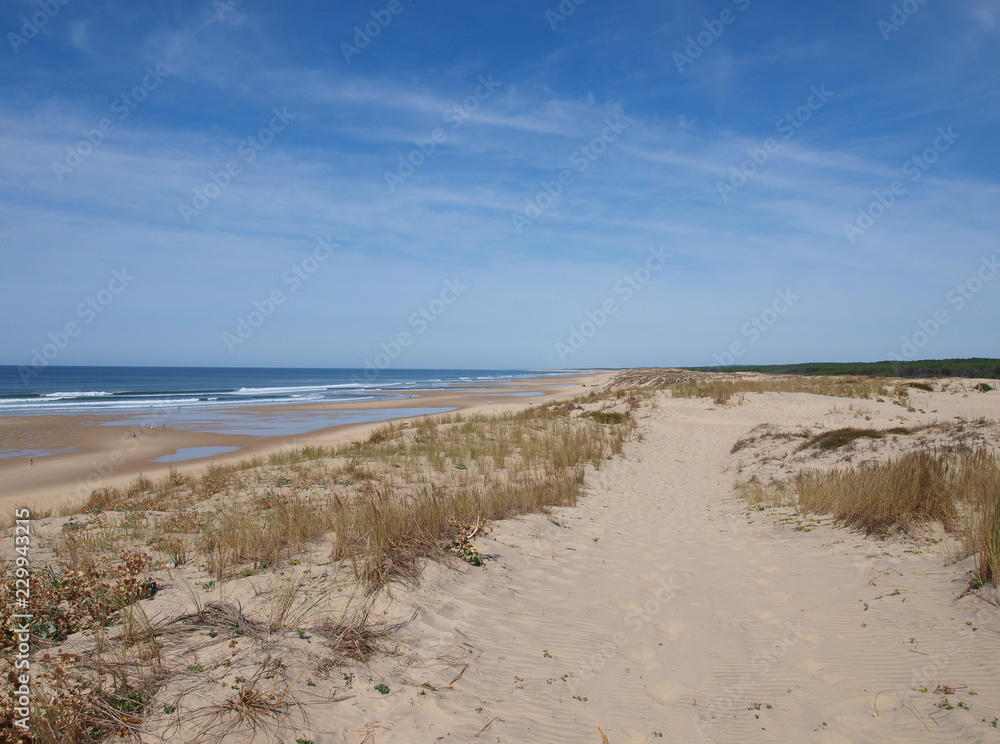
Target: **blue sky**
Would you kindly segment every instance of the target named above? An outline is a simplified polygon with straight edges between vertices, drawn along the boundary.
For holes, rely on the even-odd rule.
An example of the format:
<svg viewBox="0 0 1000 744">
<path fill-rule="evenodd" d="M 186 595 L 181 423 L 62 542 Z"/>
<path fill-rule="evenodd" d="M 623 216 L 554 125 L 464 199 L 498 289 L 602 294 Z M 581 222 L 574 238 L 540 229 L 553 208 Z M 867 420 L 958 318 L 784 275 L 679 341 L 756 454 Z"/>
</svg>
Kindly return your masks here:
<svg viewBox="0 0 1000 744">
<path fill-rule="evenodd" d="M 869 360 L 999 355 L 1000 280 L 992 263 L 1000 248 L 1000 6 L 989 0 L 809 3 L 720 0 L 713 2 L 520 2 L 455 4 L 420 0 L 354 2 L 7 0 L 0 13 L 1 252 L 0 363 L 359 367 L 381 352 L 393 367 L 531 368 Z"/>
</svg>

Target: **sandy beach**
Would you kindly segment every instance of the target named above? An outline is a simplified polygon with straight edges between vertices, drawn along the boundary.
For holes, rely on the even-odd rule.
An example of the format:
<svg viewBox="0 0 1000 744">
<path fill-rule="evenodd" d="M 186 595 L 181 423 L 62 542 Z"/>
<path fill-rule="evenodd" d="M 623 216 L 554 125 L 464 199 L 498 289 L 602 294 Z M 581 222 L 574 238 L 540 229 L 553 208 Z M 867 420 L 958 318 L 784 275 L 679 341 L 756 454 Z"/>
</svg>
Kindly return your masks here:
<svg viewBox="0 0 1000 744">
<path fill-rule="evenodd" d="M 14 0 L 7 2 L 0 229 L 4 261 L 0 355 L 0 744 L 954 744 L 1000 744 L 1000 158 L 1000 1 L 705 2 L 319 2 Z"/>
<path fill-rule="evenodd" d="M 636 434 L 620 454 L 588 469 L 577 505 L 495 522 L 476 530 L 473 542 L 485 564 L 426 561 L 417 581 L 391 583 L 365 610 L 388 633 L 364 662 L 331 654 L 312 614 L 348 608 L 357 599 L 331 561 L 331 543 L 324 539 L 277 570 L 205 583 L 203 570 L 192 563 L 158 573 L 162 591 L 140 605 L 156 623 L 192 610 L 191 601 L 227 603 L 265 618 L 290 585 L 299 592 L 302 611 L 282 634 L 257 642 L 244 637 L 163 648 L 181 674 L 159 691 L 143 741 L 248 741 L 244 728 L 219 734 L 225 706 L 169 716 L 159 711 L 209 703 L 241 687 L 249 669 L 272 670 L 252 678 L 261 700 L 282 701 L 283 715 L 264 719 L 258 740 L 369 743 L 453 741 L 642 743 L 649 742 L 987 742 L 1000 740 L 999 597 L 991 586 L 968 592 L 972 562 L 953 535 L 929 527 L 916 535 L 864 535 L 825 516 L 784 507 L 749 507 L 733 486 L 754 476 L 768 478 L 805 467 L 826 469 L 889 459 L 908 446 L 943 449 L 960 440 L 996 451 L 1000 441 L 1000 391 L 980 393 L 966 380 L 936 384 L 936 393 L 914 389 L 907 405 L 802 393 L 750 393 L 721 406 L 706 398 L 676 398 L 661 390 L 635 404 Z M 846 427 L 907 427 L 925 438 L 862 440 L 832 453 L 810 456 L 780 432 L 820 433 Z M 576 386 L 551 392 L 563 398 L 591 389 Z M 604 404 L 586 402 L 575 414 L 584 415 Z M 613 375 L 578 380 L 580 384 L 606 383 Z M 65 520 L 53 518 L 40 526 L 57 531 Z M 441 396 L 459 405 L 461 396 Z"/>
<path fill-rule="evenodd" d="M 334 714 L 310 708 L 317 742 L 408 741 L 601 742 L 600 727 L 609 742 L 997 742 L 996 716 L 1000 715 L 1000 615 L 986 595 L 957 596 L 966 588 L 969 559 L 954 563 L 954 543 L 895 537 L 875 539 L 835 525 L 825 517 L 790 518 L 791 508 L 749 512 L 731 488 L 744 453 L 730 454 L 733 444 L 761 423 L 832 428 L 857 423 L 859 408 L 878 425 L 900 420 L 999 417 L 1000 395 L 957 392 L 921 395 L 927 414 L 911 414 L 895 406 L 802 394 L 753 394 L 740 406 L 719 408 L 706 399 L 657 399 L 657 408 L 640 410 L 642 440 L 588 479 L 588 495 L 578 507 L 505 521 L 478 545 L 494 558 L 485 569 L 430 566 L 418 591 L 396 594 L 395 616 L 417 615 L 400 634 L 407 650 L 400 659 L 372 664 L 373 676 L 387 679 L 392 694 L 362 696 L 340 703 Z"/>
<path fill-rule="evenodd" d="M 135 416 L 90 415 L 0 416 L 0 442 L 10 449 L 71 451 L 44 457 L 13 457 L 0 460 L 0 479 L 5 484 L 0 499 L 0 513 L 8 515 L 18 506 L 28 506 L 40 512 L 83 501 L 94 488 L 122 485 L 142 473 L 150 477 L 164 474 L 172 467 L 179 472 L 196 473 L 214 462 L 224 462 L 307 445 L 330 445 L 359 439 L 379 422 L 323 426 L 307 433 L 279 436 L 209 433 L 182 428 L 183 420 L 167 411 Z M 356 411 L 400 410 L 392 414 L 393 419 L 407 419 L 406 409 L 427 408 L 464 411 L 517 409 L 541 401 L 571 397 L 591 386 L 607 383 L 609 373 L 559 376 L 506 382 L 495 388 L 475 387 L 464 393 L 459 385 L 453 390 L 414 393 L 410 398 L 321 405 L 282 405 L 216 410 L 214 415 L 243 415 L 251 421 Z M 239 449 L 227 454 L 172 463 L 155 461 L 180 450 L 195 447 L 227 447 Z"/>
</svg>

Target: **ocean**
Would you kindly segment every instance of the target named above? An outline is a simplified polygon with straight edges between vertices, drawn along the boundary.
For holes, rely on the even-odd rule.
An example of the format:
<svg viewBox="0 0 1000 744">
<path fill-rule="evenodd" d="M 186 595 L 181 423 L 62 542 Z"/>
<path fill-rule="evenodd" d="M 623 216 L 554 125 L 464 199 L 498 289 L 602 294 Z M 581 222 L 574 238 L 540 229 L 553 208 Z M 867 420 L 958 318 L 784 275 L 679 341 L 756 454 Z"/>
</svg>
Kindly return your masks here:
<svg viewBox="0 0 1000 744">
<path fill-rule="evenodd" d="M 234 407 L 353 402 L 407 398 L 414 391 L 444 390 L 460 385 L 464 389 L 502 386 L 505 382 L 560 373 L 525 370 L 467 370 L 459 369 L 419 370 L 256 368 L 130 367 L 52 366 L 37 372 L 31 368 L 0 366 L 0 416 L 68 414 L 87 415 L 164 413 L 168 411 L 194 413 Z"/>
</svg>

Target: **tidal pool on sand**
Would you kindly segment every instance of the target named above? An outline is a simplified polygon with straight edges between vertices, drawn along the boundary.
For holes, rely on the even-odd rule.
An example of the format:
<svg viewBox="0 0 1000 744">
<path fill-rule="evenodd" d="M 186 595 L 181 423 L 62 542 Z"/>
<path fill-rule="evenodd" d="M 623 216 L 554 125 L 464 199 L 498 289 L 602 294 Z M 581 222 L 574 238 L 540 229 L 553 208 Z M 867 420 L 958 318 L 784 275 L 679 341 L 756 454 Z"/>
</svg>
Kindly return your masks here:
<svg viewBox="0 0 1000 744">
<path fill-rule="evenodd" d="M 58 454 L 63 454 L 78 449 L 74 447 L 66 447 L 63 448 L 25 449 L 16 449 L 0 448 L 0 459 L 16 458 L 18 457 L 28 459 L 45 457 Z"/>
<path fill-rule="evenodd" d="M 107 425 L 132 425 L 142 428 L 159 428 L 163 426 L 171 429 L 228 435 L 242 435 L 258 437 L 287 436 L 297 436 L 328 428 L 350 424 L 374 422 L 454 411 L 456 407 L 426 407 L 333 411 L 276 411 L 261 407 L 253 410 L 184 410 L 159 413 L 152 416 L 135 416 L 104 423 Z"/>
<path fill-rule="evenodd" d="M 230 446 L 204 446 L 200 447 L 191 447 L 181 448 L 169 455 L 165 455 L 154 459 L 153 462 L 163 462 L 165 463 L 185 461 L 213 456 L 237 451 L 241 448 Z"/>
</svg>

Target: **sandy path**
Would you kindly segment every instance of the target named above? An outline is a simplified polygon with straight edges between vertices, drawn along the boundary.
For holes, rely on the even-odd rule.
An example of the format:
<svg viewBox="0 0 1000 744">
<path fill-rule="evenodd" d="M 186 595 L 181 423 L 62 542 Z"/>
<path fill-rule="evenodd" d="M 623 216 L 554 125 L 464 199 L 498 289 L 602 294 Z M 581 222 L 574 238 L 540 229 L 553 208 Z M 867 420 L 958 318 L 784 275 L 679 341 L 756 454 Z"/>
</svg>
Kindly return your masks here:
<svg viewBox="0 0 1000 744">
<path fill-rule="evenodd" d="M 713 410 L 707 401 L 661 400 L 659 409 L 639 411 L 644 439 L 592 477 L 595 486 L 577 508 L 555 510 L 558 525 L 541 516 L 503 522 L 479 546 L 497 557 L 486 569 L 429 567 L 417 592 L 397 595 L 402 607 L 419 607 L 400 639 L 413 651 L 385 670 L 392 694 L 367 696 L 309 713 L 316 741 L 387 741 L 600 742 L 598 724 L 611 742 L 780 741 L 867 742 L 1000 741 L 1000 732 L 990 724 L 1000 712 L 1000 686 L 994 666 L 1000 651 L 1000 628 L 994 608 L 974 596 L 952 601 L 962 588 L 963 566 L 947 566 L 939 554 L 902 552 L 913 547 L 899 542 L 880 543 L 825 524 L 803 533 L 776 524 L 768 512 L 748 515 L 731 493 L 732 474 L 722 472 L 733 442 L 760 421 L 794 424 L 821 417 L 832 405 L 829 398 L 798 396 L 755 398 L 735 409 Z M 958 694 L 934 694 L 939 683 L 953 686 Z M 944 699 L 970 707 L 937 708 Z"/>
</svg>

